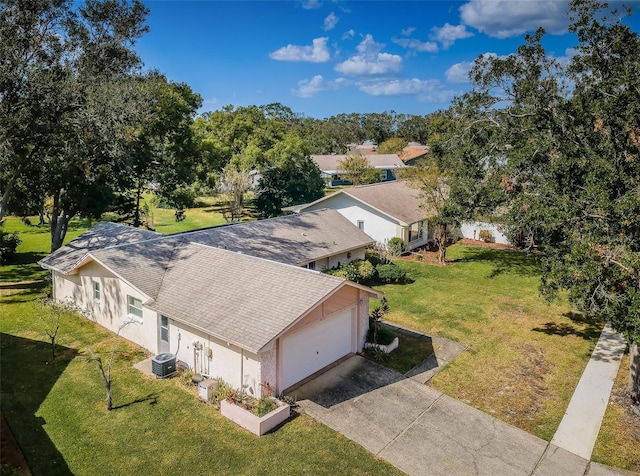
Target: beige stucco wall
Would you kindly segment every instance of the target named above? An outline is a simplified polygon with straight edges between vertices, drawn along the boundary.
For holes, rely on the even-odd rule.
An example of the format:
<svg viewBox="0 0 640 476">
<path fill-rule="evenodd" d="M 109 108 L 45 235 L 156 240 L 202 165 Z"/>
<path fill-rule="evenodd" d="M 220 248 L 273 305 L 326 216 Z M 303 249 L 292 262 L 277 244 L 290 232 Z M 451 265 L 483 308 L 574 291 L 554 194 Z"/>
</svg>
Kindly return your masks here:
<svg viewBox="0 0 640 476">
<path fill-rule="evenodd" d="M 261 369 L 261 360 L 259 356 L 208 334 L 179 321 L 169 318 L 169 332 L 170 352 L 176 354 L 177 359 L 185 363 L 195 372 L 211 378 L 220 378 L 236 389 L 241 389 L 251 395 L 260 397 Z M 207 349 L 211 349 L 210 356 Z"/>
<path fill-rule="evenodd" d="M 131 320 L 128 314 L 128 295 L 139 299 L 144 303 L 148 297 L 119 279 L 102 266 L 95 262 L 91 262 L 79 269 L 77 274 L 69 275 L 54 272 L 54 298 L 61 303 L 73 303 L 81 309 L 89 319 L 116 333 L 123 324 Z M 157 323 L 156 313 L 143 307 L 143 318 L 141 322 L 133 321 L 119 332 L 121 336 L 136 343 L 155 353 L 157 345 Z M 95 301 L 93 297 L 93 281 L 100 282 L 101 296 L 100 301 Z"/>
</svg>

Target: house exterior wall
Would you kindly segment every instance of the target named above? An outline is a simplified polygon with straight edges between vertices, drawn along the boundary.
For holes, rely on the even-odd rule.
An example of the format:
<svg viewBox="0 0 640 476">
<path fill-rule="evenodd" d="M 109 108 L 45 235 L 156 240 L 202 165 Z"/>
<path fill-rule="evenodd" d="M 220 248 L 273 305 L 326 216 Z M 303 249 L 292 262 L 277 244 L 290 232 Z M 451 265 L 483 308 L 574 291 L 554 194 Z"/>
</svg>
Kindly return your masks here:
<svg viewBox="0 0 640 476">
<path fill-rule="evenodd" d="M 410 251 L 419 247 L 426 245 L 429 240 L 428 231 L 428 225 L 426 220 L 419 222 L 415 222 L 412 226 L 414 225 L 422 229 L 422 237 L 414 240 L 410 241 L 411 226 L 407 227 L 402 226 L 398 225 L 396 229 L 397 236 L 401 237 L 404 241 L 407 247 L 407 250 Z"/>
<path fill-rule="evenodd" d="M 364 232 L 376 241 L 377 246 L 383 246 L 385 242 L 396 236 L 396 222 L 381 214 L 376 210 L 341 194 L 336 195 L 338 196 L 331 197 L 324 201 L 308 208 L 305 208 L 305 211 L 317 210 L 325 208 L 331 208 L 335 209 L 357 227 L 359 221 L 364 222 Z"/>
<path fill-rule="evenodd" d="M 260 364 L 261 360 L 259 356 L 219 339 L 179 321 L 169 318 L 169 332 L 170 352 L 176 354 L 177 359 L 185 363 L 195 372 L 211 378 L 220 378 L 236 389 L 241 389 L 253 396 L 260 396 L 261 370 Z"/>
<path fill-rule="evenodd" d="M 129 316 L 128 307 L 128 295 L 137 298 L 143 303 L 149 298 L 122 281 L 96 262 L 91 262 L 79 269 L 77 274 L 71 275 L 65 275 L 54 271 L 54 296 L 57 302 L 63 303 L 72 303 L 86 313 L 88 318 L 115 333 L 126 321 L 133 321 L 119 332 L 121 336 L 144 347 L 153 352 L 157 349 L 157 322 L 156 313 L 143 306 L 143 317 L 141 321 L 134 320 Z M 95 301 L 93 295 L 93 282 L 100 283 L 100 301 Z"/>
<path fill-rule="evenodd" d="M 501 231 L 502 225 L 476 221 L 478 222 L 462 222 L 459 231 L 462 237 L 467 239 L 480 240 L 479 235 L 480 230 L 486 229 L 490 232 L 494 239 L 493 242 L 507 245 L 511 244 L 506 235 Z"/>
<path fill-rule="evenodd" d="M 365 257 L 365 247 L 354 250 L 334 255 L 327 258 L 327 263 L 326 268 L 333 268 L 338 266 L 338 265 L 351 262 L 355 260 L 364 259 Z"/>
</svg>

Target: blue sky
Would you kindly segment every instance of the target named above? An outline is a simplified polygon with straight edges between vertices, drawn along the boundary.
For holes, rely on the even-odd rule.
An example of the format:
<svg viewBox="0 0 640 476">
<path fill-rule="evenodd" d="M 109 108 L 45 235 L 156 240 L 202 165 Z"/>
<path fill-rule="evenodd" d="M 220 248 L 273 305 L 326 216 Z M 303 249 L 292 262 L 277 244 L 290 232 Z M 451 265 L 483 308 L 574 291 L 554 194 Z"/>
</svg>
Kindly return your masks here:
<svg viewBox="0 0 640 476">
<path fill-rule="evenodd" d="M 544 43 L 548 51 L 560 60 L 567 60 L 576 41 L 567 31 L 567 0 L 552 0 L 384 1 L 301 0 L 278 1 L 145 1 L 150 10 L 148 21 L 151 30 L 136 45 L 146 67 L 161 70 L 171 81 L 184 82 L 203 97 L 204 103 L 201 112 L 215 110 L 229 104 L 236 106 L 261 105 L 278 102 L 305 116 L 323 118 L 342 113 L 365 113 L 391 111 L 401 113 L 423 115 L 446 107 L 454 96 L 468 89 L 466 74 L 472 61 L 480 54 L 508 55 L 523 42 L 524 34 L 544 25 L 549 34 Z M 637 12 L 627 22 L 639 30 Z"/>
</svg>

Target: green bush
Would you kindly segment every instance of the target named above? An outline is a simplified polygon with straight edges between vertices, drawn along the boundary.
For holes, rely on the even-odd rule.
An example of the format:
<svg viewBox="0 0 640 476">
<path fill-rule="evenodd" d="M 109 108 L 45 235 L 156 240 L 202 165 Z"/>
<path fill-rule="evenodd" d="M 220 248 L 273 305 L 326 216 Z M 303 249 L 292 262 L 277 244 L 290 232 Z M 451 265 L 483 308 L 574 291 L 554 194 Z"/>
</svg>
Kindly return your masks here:
<svg viewBox="0 0 640 476">
<path fill-rule="evenodd" d="M 259 417 L 261 417 L 269 413 L 277 408 L 277 404 L 276 401 L 269 397 L 263 397 L 256 401 L 252 408 L 252 412 Z"/>
<path fill-rule="evenodd" d="M 407 250 L 405 242 L 402 238 L 396 237 L 392 237 L 389 241 L 387 245 L 387 249 L 390 254 L 395 258 L 400 256 Z"/>
<path fill-rule="evenodd" d="M 493 242 L 494 238 L 490 230 L 485 229 L 481 229 L 479 232 L 479 239 L 487 243 Z"/>
<path fill-rule="evenodd" d="M 406 278 L 406 273 L 403 269 L 398 266 L 394 264 L 382 264 L 375 267 L 377 271 L 379 280 L 383 282 L 388 284 L 393 283 L 398 283 L 404 281 Z"/>
<path fill-rule="evenodd" d="M 383 363 L 389 360 L 389 354 L 383 350 L 377 347 L 369 347 L 364 349 L 364 354 L 372 360 L 379 363 Z"/>
<path fill-rule="evenodd" d="M 369 261 L 363 260 L 357 260 L 350 263 L 342 264 L 336 269 L 327 270 L 327 273 L 345 279 L 362 284 L 369 282 L 375 276 L 376 272 L 375 268 Z"/>
<path fill-rule="evenodd" d="M 0 223 L 0 264 L 6 264 L 15 256 L 16 252 L 18 246 L 21 242 L 17 233 L 12 233 L 6 232 L 2 229 Z"/>
</svg>

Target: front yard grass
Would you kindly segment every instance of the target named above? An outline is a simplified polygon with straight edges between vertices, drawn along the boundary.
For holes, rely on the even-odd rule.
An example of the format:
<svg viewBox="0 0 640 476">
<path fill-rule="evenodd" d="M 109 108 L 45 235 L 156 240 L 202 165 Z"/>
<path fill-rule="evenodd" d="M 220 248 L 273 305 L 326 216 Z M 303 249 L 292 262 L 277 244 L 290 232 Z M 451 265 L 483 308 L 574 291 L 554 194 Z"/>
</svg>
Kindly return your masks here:
<svg viewBox="0 0 640 476">
<path fill-rule="evenodd" d="M 106 412 L 104 387 L 95 363 L 87 363 L 87 346 L 107 357 L 113 341 L 110 332 L 75 314 L 64 313 L 59 331 L 57 359 L 51 361 L 51 349 L 34 301 L 41 293 L 44 273 L 34 262 L 46 254 L 49 245 L 48 228 L 23 225 L 18 219 L 8 218 L 5 229 L 21 231 L 22 242 L 16 264 L 0 267 L 0 395 L 1 409 L 34 475 L 190 474 L 194 471 L 203 474 L 403 474 L 393 467 L 337 433 L 305 416 L 298 416 L 273 433 L 259 438 L 223 418 L 213 406 L 197 401 L 194 388 L 186 389 L 179 379 L 158 380 L 144 376 L 131 365 L 149 356 L 145 350 L 125 340 L 120 340 L 113 372 L 114 411 Z M 68 239 L 84 231 L 84 223 L 75 223 Z M 3 463 L 2 474 L 13 474 Z"/>
<path fill-rule="evenodd" d="M 468 349 L 432 379 L 431 385 L 449 395 L 547 440 L 552 438 L 599 336 L 602 324 L 588 321 L 576 314 L 563 302 L 547 304 L 538 294 L 538 264 L 535 256 L 506 250 L 454 245 L 448 250 L 449 266 L 435 266 L 416 261 L 398 261 L 415 282 L 409 284 L 381 286 L 380 290 L 385 292 L 392 310 L 384 319 L 429 335 L 437 335 L 468 345 Z"/>
</svg>

